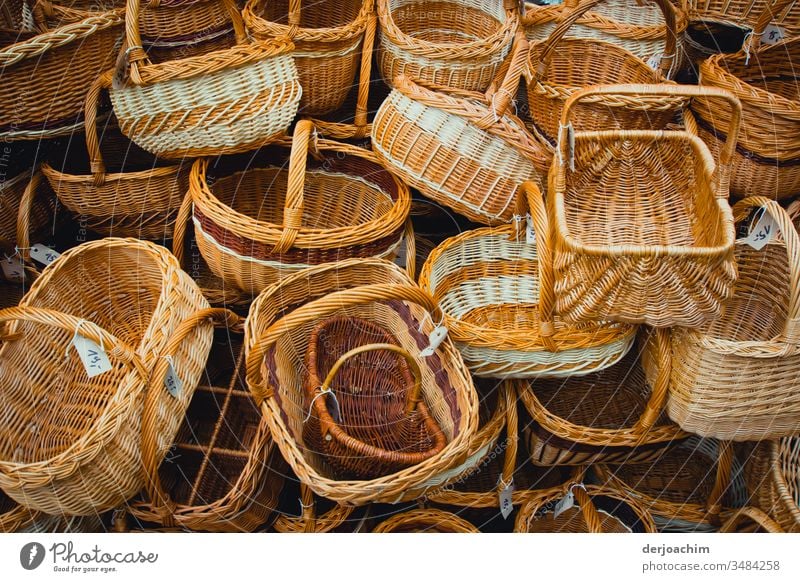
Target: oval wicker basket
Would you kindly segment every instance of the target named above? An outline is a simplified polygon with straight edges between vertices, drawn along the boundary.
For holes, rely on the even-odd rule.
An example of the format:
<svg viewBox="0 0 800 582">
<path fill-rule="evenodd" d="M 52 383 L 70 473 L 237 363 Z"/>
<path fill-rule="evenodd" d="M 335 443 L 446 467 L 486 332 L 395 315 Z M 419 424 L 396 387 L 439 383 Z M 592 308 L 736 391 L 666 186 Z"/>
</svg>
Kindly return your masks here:
<svg viewBox="0 0 800 582">
<path fill-rule="evenodd" d="M 434 84 L 469 91 L 486 91 L 511 47 L 519 22 L 519 0 L 449 0 L 438 2 L 427 0 L 376 0 L 381 32 L 378 61 L 384 81 L 392 86 L 399 75 L 416 79 L 427 84 Z"/>
<path fill-rule="evenodd" d="M 748 489 L 752 497 L 751 503 L 756 505 L 778 523 L 784 531 L 795 533 L 800 532 L 800 437 L 790 437 L 777 440 L 759 443 L 748 459 L 745 468 L 745 473 Z"/>
<path fill-rule="evenodd" d="M 149 410 L 158 429 L 154 437 L 160 462 L 172 441 L 198 380 L 211 343 L 211 328 L 192 329 L 216 316 L 189 277 L 180 271 L 177 261 L 166 249 L 131 239 L 106 239 L 72 248 L 44 270 L 17 307 L 0 311 L 0 322 L 11 322 L 0 350 L 4 421 L 0 441 L 0 486 L 10 497 L 30 508 L 63 515 L 91 515 L 118 506 L 145 486 L 141 457 L 141 429 L 145 393 L 157 406 Z M 95 343 L 86 349 L 107 351 L 111 369 L 90 378 L 71 342 L 81 338 Z M 184 387 L 174 398 L 162 383 L 150 381 L 151 371 L 167 355 Z"/>
<path fill-rule="evenodd" d="M 472 381 L 456 349 L 447 339 L 428 358 L 420 355 L 440 316 L 431 298 L 415 285 L 398 266 L 378 259 L 351 259 L 334 264 L 318 266 L 290 276 L 261 293 L 250 310 L 246 330 L 248 384 L 269 424 L 276 442 L 299 480 L 319 495 L 344 505 L 361 505 L 371 502 L 397 502 L 415 499 L 436 484 L 433 480 L 466 461 L 470 442 L 478 428 L 477 399 Z M 303 360 L 315 321 L 335 315 L 344 315 L 368 319 L 392 334 L 421 369 L 422 399 L 446 438 L 447 444 L 439 453 L 413 466 L 382 477 L 365 480 L 337 480 L 323 458 L 304 441 L 303 426 L 309 411 L 305 388 L 306 374 Z"/>
<path fill-rule="evenodd" d="M 455 514 L 437 509 L 415 509 L 399 513 L 385 520 L 373 529 L 372 533 L 480 533 L 477 527 Z"/>
</svg>

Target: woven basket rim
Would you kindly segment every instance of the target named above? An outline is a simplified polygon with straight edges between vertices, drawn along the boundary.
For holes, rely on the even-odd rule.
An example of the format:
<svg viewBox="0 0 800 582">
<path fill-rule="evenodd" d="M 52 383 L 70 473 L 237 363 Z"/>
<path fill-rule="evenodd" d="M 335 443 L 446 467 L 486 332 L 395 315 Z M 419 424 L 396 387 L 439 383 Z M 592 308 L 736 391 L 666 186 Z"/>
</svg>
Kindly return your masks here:
<svg viewBox="0 0 800 582">
<path fill-rule="evenodd" d="M 285 36 L 295 41 L 306 42 L 314 42 L 322 44 L 332 44 L 350 40 L 361 40 L 358 38 L 366 29 L 368 21 L 373 12 L 372 7 L 374 0 L 359 0 L 361 4 L 357 17 L 352 21 L 342 25 L 333 27 L 308 28 L 298 27 L 292 36 L 291 31 L 291 25 L 286 25 L 267 20 L 255 12 L 255 5 L 262 0 L 248 0 L 243 11 L 243 17 L 248 29 L 252 31 L 257 36 L 274 37 Z"/>
</svg>

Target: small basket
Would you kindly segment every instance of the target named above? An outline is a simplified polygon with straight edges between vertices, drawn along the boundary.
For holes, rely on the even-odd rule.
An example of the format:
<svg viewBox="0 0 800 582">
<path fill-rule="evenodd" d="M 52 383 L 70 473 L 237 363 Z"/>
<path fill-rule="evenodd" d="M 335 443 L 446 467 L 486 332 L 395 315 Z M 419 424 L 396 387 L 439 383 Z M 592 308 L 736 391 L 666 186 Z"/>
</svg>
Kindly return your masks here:
<svg viewBox="0 0 800 582">
<path fill-rule="evenodd" d="M 452 513 L 436 509 L 415 509 L 396 514 L 382 522 L 374 528 L 372 533 L 480 533 L 477 527 L 460 517 Z"/>
<path fill-rule="evenodd" d="M 286 38 L 263 41 L 249 41 L 235 0 L 222 0 L 231 15 L 238 43 L 232 48 L 159 64 L 151 63 L 143 48 L 139 28 L 139 16 L 143 0 L 128 0 L 127 47 L 118 64 L 117 76 L 125 75 L 124 79 L 116 79 L 110 90 L 110 97 L 122 132 L 145 150 L 164 158 L 178 158 L 237 153 L 256 149 L 279 138 L 288 128 L 295 116 L 302 92 L 291 52 L 294 45 Z"/>
<path fill-rule="evenodd" d="M 112 70 L 100 77 L 91 87 L 86 99 L 85 132 L 91 174 L 73 173 L 72 168 L 58 169 L 47 163 L 42 165 L 42 172 L 65 207 L 80 217 L 81 225 L 105 236 L 128 236 L 149 240 L 163 240 L 171 234 L 176 211 L 188 187 L 189 164 L 160 164 L 152 158 L 147 166 L 132 166 L 128 159 L 128 151 L 114 151 L 111 161 L 114 170 L 107 173 L 98 133 L 96 113 L 101 90 L 111 86 Z"/>
<path fill-rule="evenodd" d="M 787 40 L 771 46 L 761 45 L 760 39 L 772 13 L 765 11 L 744 51 L 731 55 L 716 55 L 703 62 L 700 67 L 700 85 L 729 91 L 742 102 L 742 125 L 732 163 L 730 186 L 731 194 L 738 197 L 759 195 L 775 199 L 783 199 L 800 193 L 800 96 L 797 89 L 797 74 L 792 65 L 800 60 L 800 39 Z M 727 138 L 725 131 L 730 121 L 727 112 L 702 99 L 696 99 L 692 106 L 700 129 L 700 136 L 718 156 Z"/>
<path fill-rule="evenodd" d="M 745 465 L 745 473 L 748 489 L 752 497 L 751 503 L 756 505 L 778 523 L 784 531 L 795 533 L 800 532 L 800 437 L 790 437 L 758 444 Z"/>
<path fill-rule="evenodd" d="M 376 0 L 381 32 L 378 61 L 384 81 L 393 86 L 398 76 L 407 76 L 428 84 L 433 84 L 469 91 L 485 91 L 493 80 L 498 69 L 510 50 L 519 22 L 519 0 L 449 0 L 442 2 L 431 2 L 427 0 Z"/>
<path fill-rule="evenodd" d="M 259 39 L 268 40 L 274 38 L 286 37 L 292 40 L 295 46 L 293 53 L 303 94 L 300 104 L 300 112 L 305 115 L 320 115 L 334 111 L 343 104 L 358 72 L 361 58 L 360 49 L 364 40 L 368 22 L 374 15 L 374 0 L 322 0 L 306 1 L 303 7 L 303 0 L 249 0 L 244 10 L 244 18 L 248 28 Z"/>
<path fill-rule="evenodd" d="M 590 374 L 614 364 L 628 352 L 635 338 L 635 327 L 626 324 L 602 323 L 571 325 L 553 316 L 552 258 L 548 223 L 540 190 L 532 182 L 522 183 L 517 210 L 521 217 L 515 224 L 472 230 L 447 240 L 431 253 L 421 272 L 420 285 L 433 296 L 445 314 L 445 324 L 472 373 L 478 376 L 523 378 L 562 377 Z M 528 212 L 533 226 L 525 233 L 525 216 Z"/>
<path fill-rule="evenodd" d="M 548 170 L 551 154 L 526 131 L 520 119 L 506 112 L 516 94 L 524 68 L 527 43 L 520 36 L 502 84 L 497 83 L 484 95 L 441 87 L 433 89 L 404 76 L 397 78 L 394 89 L 378 110 L 372 126 L 372 142 L 374 150 L 383 163 L 406 182 L 427 197 L 458 212 L 473 221 L 484 224 L 502 224 L 512 220 L 519 183 L 530 180 L 537 181 Z"/>
<path fill-rule="evenodd" d="M 655 327 L 698 326 L 719 315 L 735 281 L 733 214 L 727 200 L 730 163 L 737 133 L 740 108 L 737 100 L 725 91 L 685 86 L 609 86 L 589 88 L 572 96 L 564 108 L 558 154 L 550 175 L 551 212 L 553 233 L 556 310 L 566 321 L 608 320 L 651 325 Z M 582 132 L 573 131 L 571 112 L 581 99 L 598 95 L 666 95 L 682 97 L 703 96 L 727 101 L 733 112 L 724 153 L 718 167 L 702 140 L 684 131 L 617 130 Z"/>
<path fill-rule="evenodd" d="M 663 415 L 669 386 L 671 364 L 668 334 L 661 329 L 640 333 L 638 349 L 633 349 L 615 365 L 592 374 L 561 379 L 539 379 L 518 383 L 519 397 L 534 422 L 524 431 L 533 464 L 544 466 L 579 465 L 601 462 L 608 463 L 639 463 L 652 461 L 676 439 L 688 436 Z M 652 370 L 649 381 L 646 372 Z"/>
<path fill-rule="evenodd" d="M 763 440 L 795 435 L 800 429 L 800 404 L 796 397 L 800 383 L 800 336 L 795 328 L 800 322 L 800 239 L 789 216 L 776 202 L 760 197 L 750 197 L 739 202 L 733 209 L 736 223 L 750 222 L 750 235 L 736 241 L 735 258 L 739 274 L 730 299 L 723 303 L 720 316 L 700 328 L 673 330 L 671 344 L 673 364 L 667 408 L 669 416 L 685 430 L 703 436 L 739 441 Z M 771 240 L 758 250 L 752 247 L 750 239 L 764 229 L 770 229 Z"/>
<path fill-rule="evenodd" d="M 12 322 L 0 347 L 0 383 L 3 387 L 3 422 L 0 443 L 0 487 L 19 504 L 48 513 L 70 515 L 91 515 L 117 507 L 145 486 L 141 456 L 141 430 L 143 413 L 158 427 L 153 437 L 159 463 L 173 440 L 198 381 L 211 343 L 211 328 L 193 329 L 218 317 L 223 310 L 211 311 L 193 281 L 180 270 L 176 259 L 162 247 L 131 239 L 105 239 L 72 248 L 44 270 L 17 307 L 0 311 L 0 323 Z M 163 383 L 151 381 L 151 371 L 166 356 L 183 388 L 173 396 Z M 87 368 L 78 356 L 78 345 L 85 348 Z M 110 368 L 103 372 L 102 352 L 106 352 Z M 145 394 L 153 408 L 144 408 Z M 100 373 L 88 377 L 87 370 Z"/>
<path fill-rule="evenodd" d="M 465 462 L 471 440 L 478 428 L 477 397 L 469 374 L 453 344 L 441 335 L 441 327 L 434 333 L 434 321 L 442 320 L 433 300 L 412 282 L 398 266 L 379 259 L 350 259 L 335 264 L 313 267 L 288 277 L 261 293 L 250 310 L 246 330 L 248 384 L 269 424 L 274 438 L 298 479 L 319 495 L 341 504 L 355 506 L 373 502 L 397 503 L 415 499 L 433 484 L 433 480 Z M 309 415 L 303 360 L 315 322 L 336 315 L 367 319 L 389 332 L 421 369 L 421 399 L 445 436 L 447 443 L 441 451 L 417 464 L 385 476 L 364 480 L 338 480 L 322 455 L 304 440 L 304 422 Z M 431 346 L 429 357 L 420 355 L 426 346 Z M 440 345 L 430 343 L 438 338 Z"/>
<path fill-rule="evenodd" d="M 292 139 L 288 169 L 277 164 L 267 168 L 252 168 L 215 180 L 211 185 L 206 177 L 208 161 L 203 159 L 195 161 L 190 178 L 190 190 L 194 203 L 193 219 L 198 246 L 212 271 L 230 285 L 255 293 L 291 274 L 312 266 L 354 257 L 391 257 L 403 242 L 410 205 L 410 195 L 407 187 L 380 165 L 372 153 L 356 146 L 312 137 L 313 123 L 302 119 L 297 125 Z M 313 164 L 307 161 L 309 153 L 318 158 Z M 270 193 L 265 202 L 264 192 Z"/>
<path fill-rule="evenodd" d="M 4 88 L 0 100 L 0 140 L 6 141 L 47 139 L 68 134 L 83 127 L 82 112 L 87 89 L 99 75 L 113 66 L 116 54 L 122 44 L 124 10 L 119 9 L 103 13 L 92 13 L 82 20 L 30 37 L 0 49 L 0 72 Z"/>
</svg>

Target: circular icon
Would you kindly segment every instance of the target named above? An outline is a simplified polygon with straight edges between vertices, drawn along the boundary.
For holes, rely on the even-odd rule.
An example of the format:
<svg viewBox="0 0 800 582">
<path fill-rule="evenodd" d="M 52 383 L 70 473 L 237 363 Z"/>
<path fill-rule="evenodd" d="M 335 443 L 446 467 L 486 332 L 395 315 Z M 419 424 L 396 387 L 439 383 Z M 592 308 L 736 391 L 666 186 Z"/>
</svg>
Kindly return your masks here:
<svg viewBox="0 0 800 582">
<path fill-rule="evenodd" d="M 20 563 L 25 570 L 34 570 L 40 566 L 44 560 L 45 556 L 45 549 L 43 545 L 36 542 L 32 542 L 24 545 L 20 552 Z"/>
</svg>

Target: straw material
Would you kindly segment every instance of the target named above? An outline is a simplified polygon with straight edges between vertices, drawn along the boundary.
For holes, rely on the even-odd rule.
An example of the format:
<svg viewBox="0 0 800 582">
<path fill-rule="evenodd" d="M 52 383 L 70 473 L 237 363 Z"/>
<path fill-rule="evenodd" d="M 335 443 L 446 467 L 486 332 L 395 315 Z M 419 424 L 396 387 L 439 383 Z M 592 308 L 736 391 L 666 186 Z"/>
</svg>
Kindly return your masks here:
<svg viewBox="0 0 800 582">
<path fill-rule="evenodd" d="M 197 160 L 192 168 L 190 188 L 194 204 L 194 223 L 198 246 L 213 272 L 228 284 L 256 294 L 282 277 L 308 267 L 354 257 L 391 257 L 403 241 L 405 225 L 410 208 L 410 195 L 407 187 L 382 167 L 371 152 L 355 146 L 311 137 L 314 124 L 306 119 L 297 124 L 292 142 L 282 142 L 292 147 L 287 170 L 278 165 L 267 168 L 253 168 L 218 179 L 211 185 L 206 177 L 207 160 Z M 307 161 L 309 153 L 321 159 L 313 164 Z"/>
<path fill-rule="evenodd" d="M 547 218 L 541 193 L 533 183 L 523 183 L 518 214 L 524 216 L 530 211 L 535 240 L 528 243 L 523 219 L 512 225 L 472 230 L 447 240 L 431 253 L 420 274 L 420 285 L 433 296 L 444 313 L 446 327 L 474 375 L 495 377 L 562 377 L 592 373 L 614 364 L 631 348 L 636 330 L 630 325 L 602 323 L 571 325 L 553 316 L 553 293 L 552 262 Z"/>
<path fill-rule="evenodd" d="M 46 231 L 52 222 L 53 210 L 51 202 L 36 185 L 30 187 L 34 172 L 26 171 L 8 179 L 0 181 L 0 249 L 7 252 L 13 251 L 15 247 L 29 246 L 19 242 L 18 234 L 20 206 L 25 206 L 24 215 L 28 218 L 23 230 L 28 234 L 28 239 L 37 240 L 42 233 Z"/>
<path fill-rule="evenodd" d="M 399 513 L 382 522 L 371 533 L 480 533 L 478 528 L 455 514 L 437 509 L 417 509 Z"/>
<path fill-rule="evenodd" d="M 507 112 L 518 87 L 523 70 L 527 42 L 520 38 L 502 83 L 498 82 L 486 95 L 460 92 L 442 87 L 430 89 L 406 77 L 399 77 L 392 92 L 377 112 L 372 129 L 373 149 L 386 166 L 427 197 L 458 212 L 473 221 L 484 224 L 508 223 L 513 215 L 518 184 L 528 180 L 538 181 L 549 165 L 551 156 L 543 146 L 527 133 L 521 120 Z"/>
<path fill-rule="evenodd" d="M 757 29 L 757 24 L 764 12 L 769 11 L 772 15 L 771 20 L 774 24 L 785 29 L 787 36 L 794 36 L 800 33 L 800 12 L 794 0 L 729 0 L 681 0 L 689 16 L 693 20 L 711 21 Z"/>
<path fill-rule="evenodd" d="M 2 392 L 0 447 L 0 487 L 17 502 L 45 512 L 72 515 L 91 515 L 117 506 L 143 488 L 141 446 L 143 417 L 158 429 L 153 436 L 159 463 L 172 442 L 201 373 L 211 342 L 211 329 L 197 326 L 217 317 L 186 273 L 180 272 L 176 258 L 163 248 L 132 239 L 106 239 L 72 248 L 51 264 L 31 287 L 18 307 L 0 311 L 0 322 L 11 322 L 0 348 L 0 385 Z M 90 379 L 71 343 L 77 335 L 89 339 L 107 352 L 112 369 Z M 165 355 L 171 356 L 175 371 L 182 382 L 183 390 L 174 398 L 160 382 L 149 379 L 154 366 L 166 364 Z"/>
<path fill-rule="evenodd" d="M 176 158 L 235 153 L 255 149 L 277 139 L 284 133 L 294 118 L 302 92 L 291 53 L 294 45 L 286 38 L 263 41 L 248 41 L 238 9 L 232 0 L 223 0 L 232 18 L 238 43 L 234 48 L 163 63 L 151 63 L 142 47 L 138 21 L 142 0 L 128 0 L 126 27 L 127 49 L 123 55 L 117 73 L 126 75 L 124 82 L 117 78 L 110 91 L 111 100 L 123 133 L 144 149 L 164 158 Z"/>
<path fill-rule="evenodd" d="M 794 437 L 759 443 L 748 460 L 745 472 L 748 488 L 756 505 L 778 523 L 786 532 L 800 533 L 800 438 Z"/>
<path fill-rule="evenodd" d="M 374 13 L 374 0 L 317 0 L 304 2 L 300 0 L 249 0 L 244 10 L 245 23 L 256 38 L 266 40 L 274 38 L 287 37 L 295 43 L 293 54 L 303 92 L 300 107 L 301 113 L 307 115 L 320 115 L 334 111 L 343 104 L 354 81 L 361 59 L 360 50 L 366 34 L 372 35 L 367 44 L 371 48 L 374 41 L 375 28 L 366 26 Z"/>
<path fill-rule="evenodd" d="M 59 28 L 33 36 L 26 35 L 14 44 L 0 48 L 0 74 L 5 88 L 0 96 L 0 139 L 5 141 L 45 139 L 69 134 L 83 125 L 82 115 L 84 99 L 87 89 L 101 73 L 113 66 L 115 56 L 121 45 L 123 32 L 124 10 L 120 9 L 104 13 L 95 13 L 78 22 L 67 24 Z M 63 10 L 56 6 L 55 11 Z"/>
<path fill-rule="evenodd" d="M 381 31 L 378 61 L 384 81 L 394 86 L 399 75 L 416 79 L 424 83 L 440 85 L 470 91 L 486 91 L 510 49 L 519 21 L 519 4 L 517 0 L 376 0 Z"/>
<path fill-rule="evenodd" d="M 598 94 L 694 96 L 701 95 L 726 101 L 733 110 L 739 112 L 738 101 L 723 91 L 685 86 L 611 86 L 590 88 L 574 95 L 564 108 L 558 155 L 550 175 L 551 211 L 553 216 L 556 311 L 568 321 L 607 320 L 642 323 L 657 327 L 696 326 L 719 315 L 723 302 L 730 297 L 737 270 L 733 260 L 734 232 L 732 214 L 727 201 L 729 165 L 738 127 L 738 115 L 733 115 L 723 158 L 717 167 L 704 143 L 685 131 L 613 131 L 572 132 L 570 111 L 581 98 Z"/>
<path fill-rule="evenodd" d="M 441 315 L 430 297 L 415 285 L 397 265 L 376 259 L 351 259 L 332 265 L 317 266 L 290 276 L 262 292 L 253 304 L 248 317 L 246 333 L 248 385 L 269 424 L 276 443 L 299 480 L 319 495 L 338 503 L 352 506 L 375 502 L 395 503 L 415 499 L 455 467 L 462 465 L 466 459 L 471 440 L 478 428 L 477 399 L 471 378 L 456 349 L 448 338 L 428 357 L 421 357 L 420 352 L 430 344 L 428 339 Z M 304 439 L 304 422 L 310 411 L 306 397 L 304 356 L 308 348 L 313 327 L 318 321 L 331 316 L 357 317 L 369 320 L 394 336 L 402 348 L 410 354 L 421 372 L 421 399 L 448 442 L 439 453 L 413 466 L 388 475 L 367 480 L 340 480 L 333 477 L 333 470 Z"/>
<path fill-rule="evenodd" d="M 533 464 L 545 466 L 599 463 L 639 463 L 652 461 L 674 440 L 688 436 L 663 416 L 670 376 L 669 335 L 660 329 L 640 333 L 638 346 L 613 366 L 589 375 L 571 377 L 563 380 L 543 379 L 518 383 L 519 397 L 535 423 L 526 430 L 526 440 Z M 648 381 L 645 369 L 652 369 L 652 383 Z"/>
<path fill-rule="evenodd" d="M 761 250 L 752 249 L 746 238 L 737 240 L 735 254 L 739 274 L 732 297 L 724 303 L 719 317 L 697 329 L 675 329 L 672 335 L 673 368 L 667 409 L 670 417 L 685 430 L 704 436 L 737 441 L 761 440 L 794 435 L 800 430 L 800 403 L 797 399 L 800 381 L 800 340 L 795 329 L 800 317 L 800 239 L 788 215 L 776 202 L 760 197 L 751 197 L 740 202 L 733 208 L 737 224 L 749 219 L 752 228 L 762 215 L 770 217 L 775 225 L 774 238 Z"/>
</svg>

